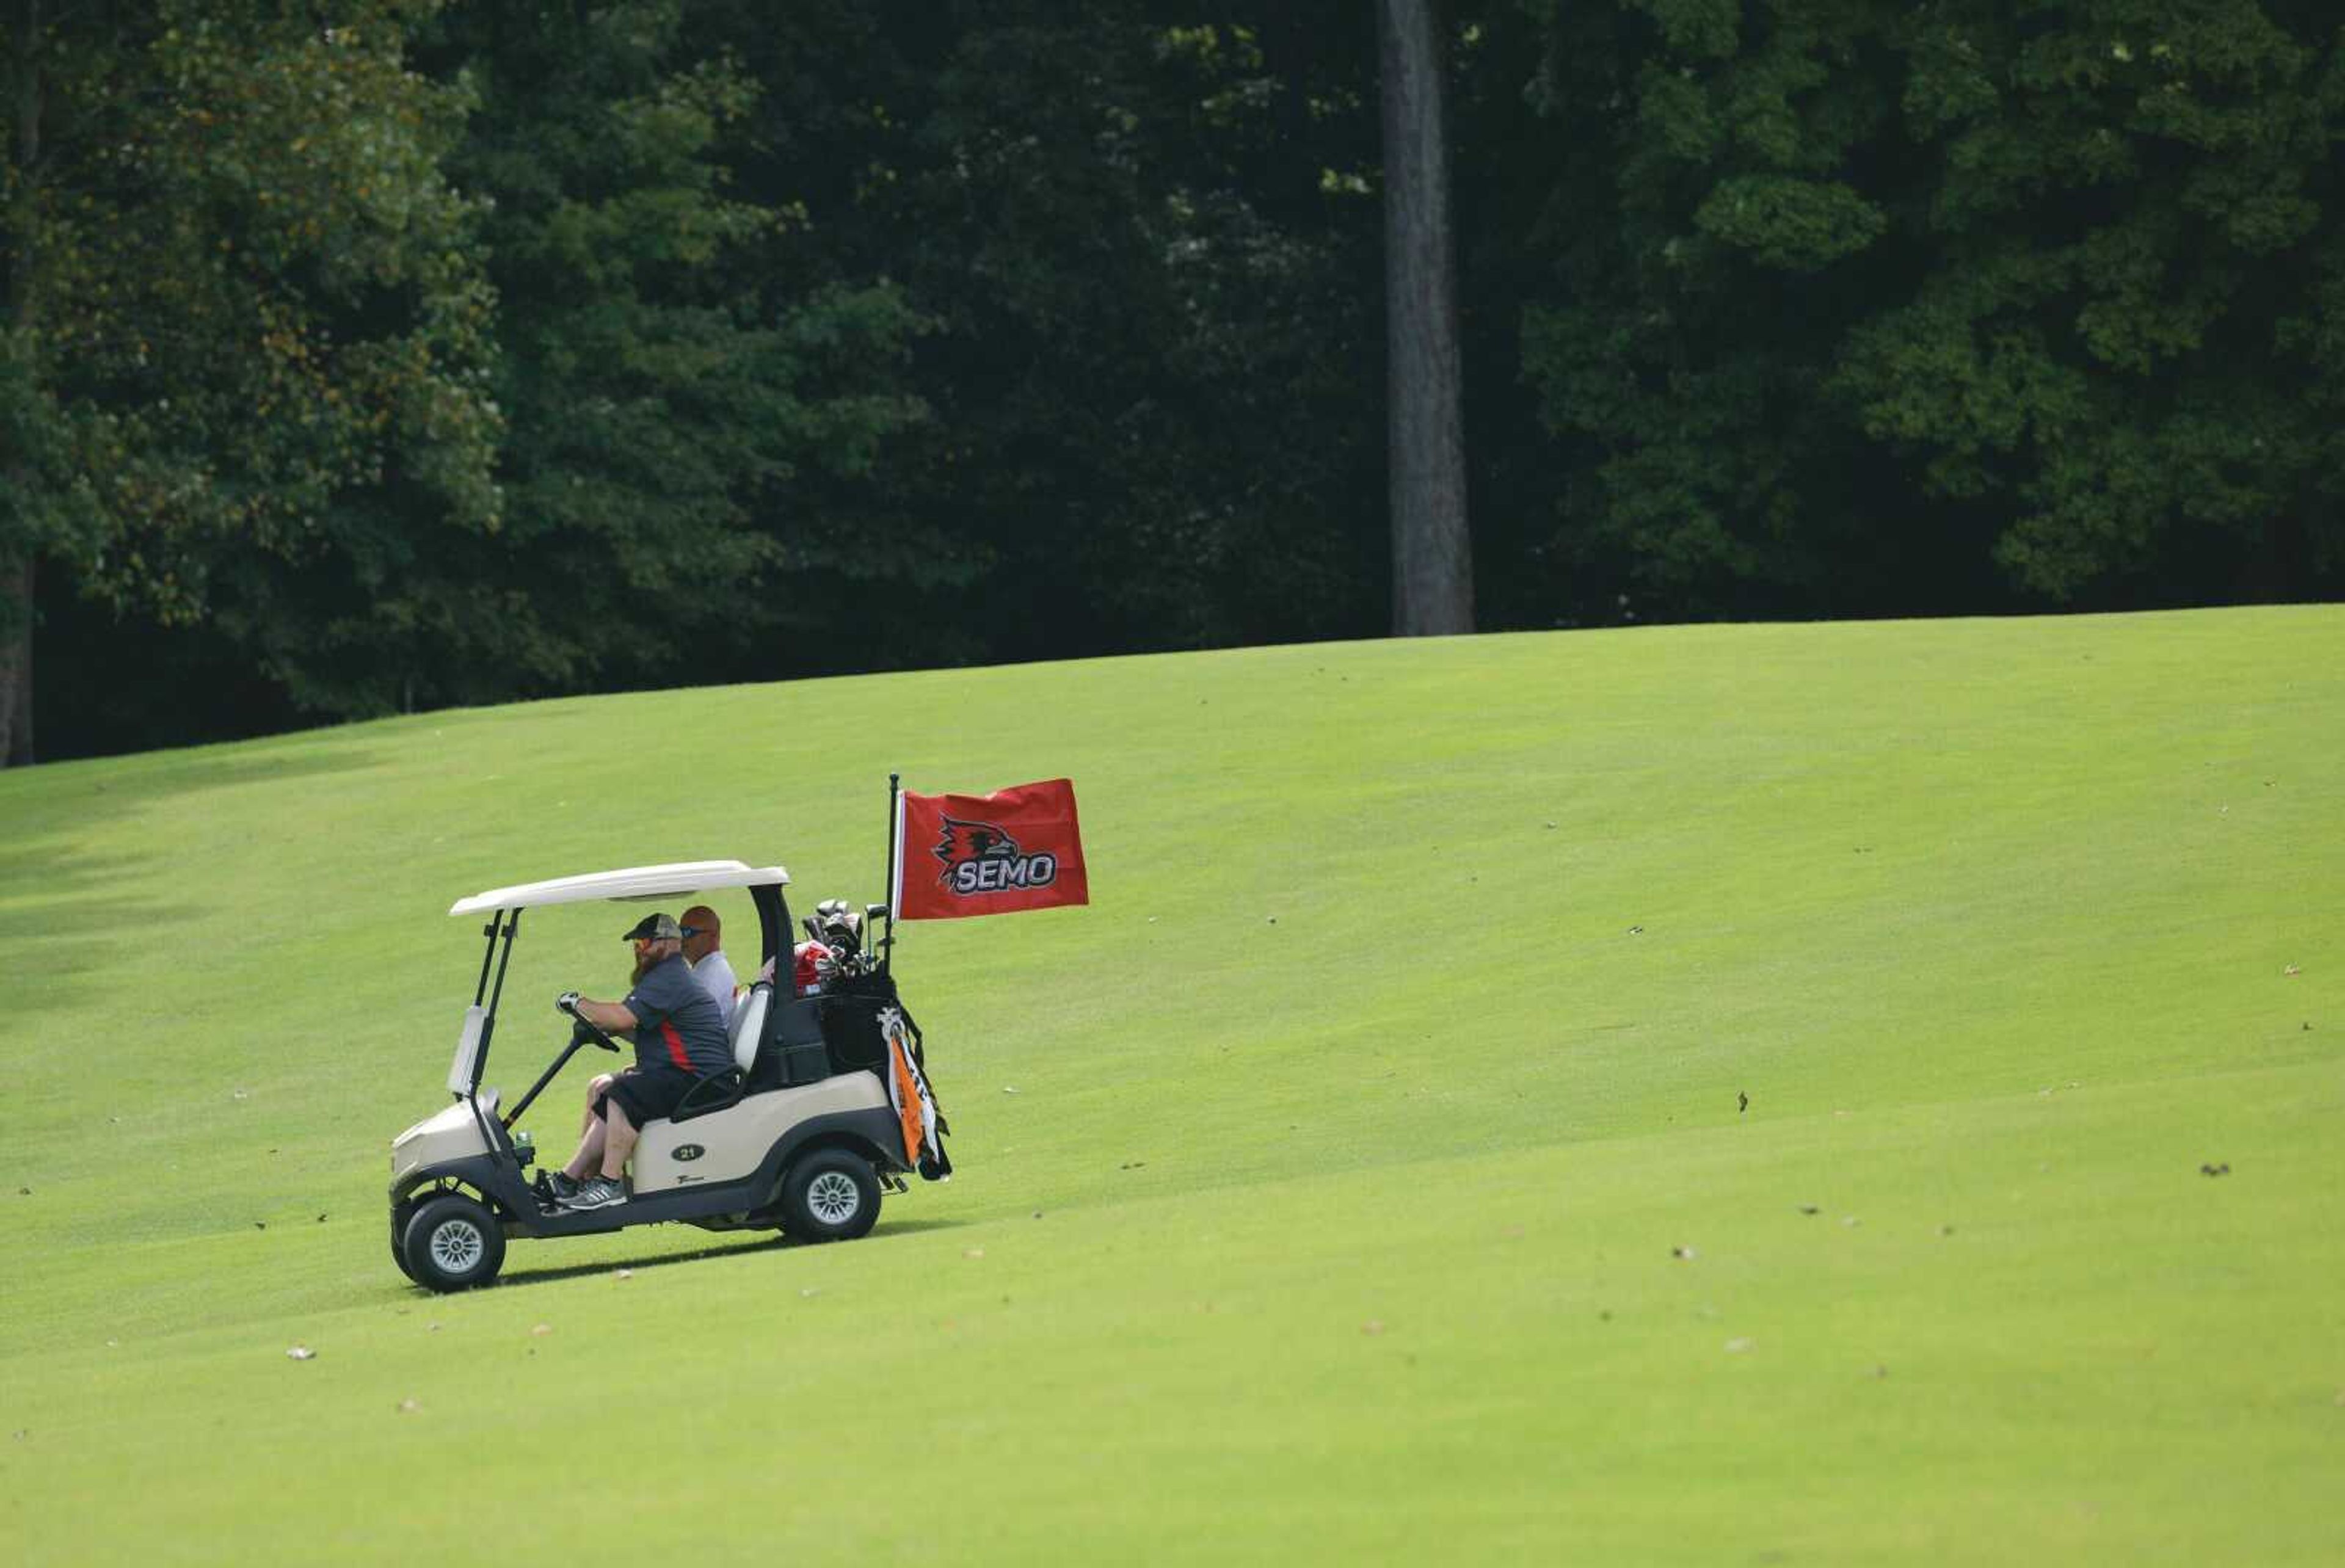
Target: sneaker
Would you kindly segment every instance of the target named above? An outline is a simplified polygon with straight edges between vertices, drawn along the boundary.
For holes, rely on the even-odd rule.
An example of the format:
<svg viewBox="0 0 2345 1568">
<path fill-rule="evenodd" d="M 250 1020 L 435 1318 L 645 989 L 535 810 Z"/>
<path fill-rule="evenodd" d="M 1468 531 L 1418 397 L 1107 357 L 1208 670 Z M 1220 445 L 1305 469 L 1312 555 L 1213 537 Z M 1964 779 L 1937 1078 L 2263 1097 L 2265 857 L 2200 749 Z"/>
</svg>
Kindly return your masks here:
<svg viewBox="0 0 2345 1568">
<path fill-rule="evenodd" d="M 626 1202 L 626 1194 L 620 1183 L 611 1179 L 596 1177 L 580 1185 L 571 1196 L 562 1200 L 562 1207 L 574 1211 L 603 1209 Z"/>
<path fill-rule="evenodd" d="M 535 1193 L 543 1206 L 557 1207 L 565 1202 L 579 1190 L 581 1184 L 560 1170 L 540 1171 L 533 1185 Z"/>
</svg>

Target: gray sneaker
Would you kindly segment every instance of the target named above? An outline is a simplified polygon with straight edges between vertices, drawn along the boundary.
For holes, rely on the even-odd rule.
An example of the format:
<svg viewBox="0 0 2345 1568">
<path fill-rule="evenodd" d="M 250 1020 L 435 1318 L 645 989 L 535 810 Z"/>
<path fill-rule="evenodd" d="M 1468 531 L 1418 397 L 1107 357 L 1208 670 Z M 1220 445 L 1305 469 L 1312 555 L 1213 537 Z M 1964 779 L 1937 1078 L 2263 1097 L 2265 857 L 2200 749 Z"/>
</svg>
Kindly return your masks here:
<svg viewBox="0 0 2345 1568">
<path fill-rule="evenodd" d="M 566 1172 L 557 1170 L 545 1173 L 544 1183 L 547 1191 L 555 1202 L 566 1201 L 579 1191 L 583 1184 L 568 1176 Z"/>
<path fill-rule="evenodd" d="M 580 1185 L 573 1195 L 561 1200 L 562 1207 L 573 1210 L 600 1209 L 626 1202 L 626 1194 L 620 1183 L 608 1178 L 595 1177 Z"/>
</svg>

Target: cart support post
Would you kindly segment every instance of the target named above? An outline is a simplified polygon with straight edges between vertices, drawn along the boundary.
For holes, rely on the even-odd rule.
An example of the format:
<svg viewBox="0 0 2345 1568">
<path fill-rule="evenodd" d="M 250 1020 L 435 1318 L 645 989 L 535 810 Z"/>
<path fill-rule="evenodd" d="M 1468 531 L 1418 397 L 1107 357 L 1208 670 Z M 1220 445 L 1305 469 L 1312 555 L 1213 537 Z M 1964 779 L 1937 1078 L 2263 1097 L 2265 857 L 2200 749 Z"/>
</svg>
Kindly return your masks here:
<svg viewBox="0 0 2345 1568">
<path fill-rule="evenodd" d="M 511 949 L 522 912 L 517 908 L 510 913 L 502 934 L 502 948 L 496 968 L 494 986 L 490 995 L 482 1028 L 480 1048 L 476 1057 L 472 1087 L 476 1092 L 485 1068 L 510 959 Z"/>
<path fill-rule="evenodd" d="M 491 965 L 495 954 L 496 942 L 504 916 L 504 911 L 499 910 L 492 915 L 492 922 L 482 929 L 487 941 L 474 998 L 473 1006 L 481 1006 L 485 1000 Z"/>
</svg>

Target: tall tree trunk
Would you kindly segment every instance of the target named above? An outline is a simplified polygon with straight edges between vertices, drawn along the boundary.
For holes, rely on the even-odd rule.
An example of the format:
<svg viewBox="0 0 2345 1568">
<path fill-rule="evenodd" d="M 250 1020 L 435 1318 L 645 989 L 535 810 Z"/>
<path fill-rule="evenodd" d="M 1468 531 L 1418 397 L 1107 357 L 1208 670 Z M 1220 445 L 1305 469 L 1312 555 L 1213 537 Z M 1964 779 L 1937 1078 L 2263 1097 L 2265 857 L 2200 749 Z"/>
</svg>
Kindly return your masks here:
<svg viewBox="0 0 2345 1568">
<path fill-rule="evenodd" d="M 11 157 L 18 173 L 16 211 L 9 215 L 11 263 L 6 279 L 5 320 L 11 330 L 24 330 L 32 322 L 33 228 L 31 220 L 40 151 L 42 88 L 39 56 L 43 19 L 40 0 L 20 0 L 12 16 L 14 49 Z M 34 762 L 32 632 L 34 614 L 35 562 L 29 554 L 16 555 L 0 543 L 0 766 L 23 765 Z M 5 479 L 22 507 L 31 478 L 19 465 L 11 465 Z"/>
<path fill-rule="evenodd" d="M 0 624 L 14 628 L 0 638 L 0 766 L 27 765 L 35 762 L 31 635 L 34 609 L 35 564 L 29 560 L 12 567 L 0 568 L 0 596 L 8 602 L 8 610 L 0 612 Z"/>
<path fill-rule="evenodd" d="M 1468 632 L 1474 629 L 1471 547 L 1467 523 L 1459 339 L 1444 100 L 1444 56 L 1433 0 L 1377 0 L 1384 161 L 1388 413 L 1387 464 L 1393 556 L 1393 631 L 1399 636 Z"/>
</svg>

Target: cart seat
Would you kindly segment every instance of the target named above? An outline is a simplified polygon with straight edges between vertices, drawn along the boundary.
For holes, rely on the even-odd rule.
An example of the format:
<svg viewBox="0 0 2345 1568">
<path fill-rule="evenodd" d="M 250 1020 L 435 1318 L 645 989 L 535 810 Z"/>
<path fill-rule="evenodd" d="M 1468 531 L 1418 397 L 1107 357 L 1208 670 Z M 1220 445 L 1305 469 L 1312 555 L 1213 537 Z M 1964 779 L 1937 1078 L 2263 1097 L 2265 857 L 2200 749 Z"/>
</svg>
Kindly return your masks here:
<svg viewBox="0 0 2345 1568">
<path fill-rule="evenodd" d="M 764 1031 L 764 1025 L 768 1014 L 773 987 L 770 983 L 761 981 L 753 985 L 735 1011 L 731 1025 L 729 1043 L 735 1061 L 745 1074 L 752 1068 Z"/>
<path fill-rule="evenodd" d="M 736 1066 L 697 1081 L 685 1094 L 666 1119 L 675 1124 L 732 1107 L 743 1098 L 768 1010 L 771 985 L 762 982 L 754 986 L 736 1011 L 732 1027 L 732 1043 Z"/>
</svg>

